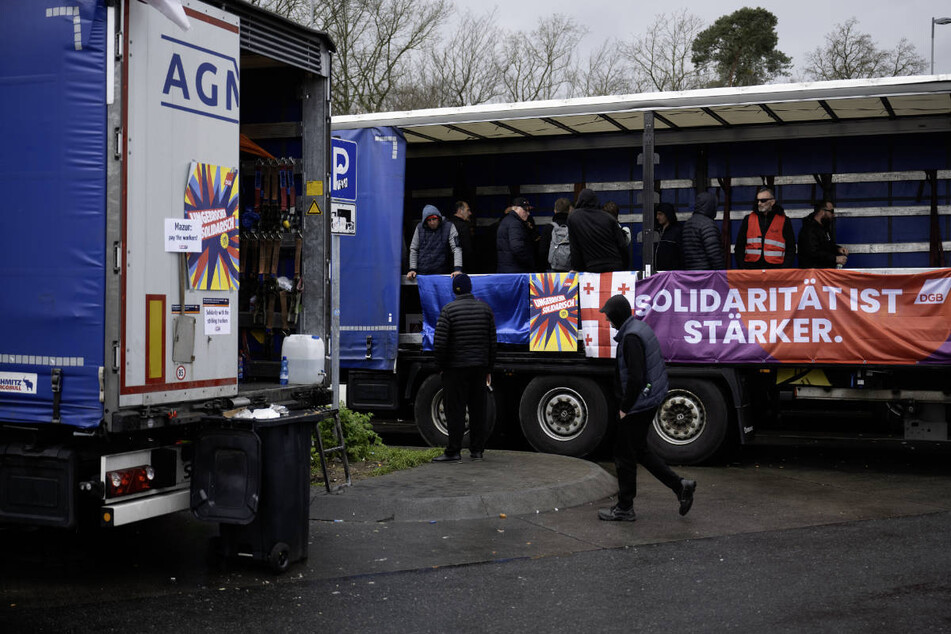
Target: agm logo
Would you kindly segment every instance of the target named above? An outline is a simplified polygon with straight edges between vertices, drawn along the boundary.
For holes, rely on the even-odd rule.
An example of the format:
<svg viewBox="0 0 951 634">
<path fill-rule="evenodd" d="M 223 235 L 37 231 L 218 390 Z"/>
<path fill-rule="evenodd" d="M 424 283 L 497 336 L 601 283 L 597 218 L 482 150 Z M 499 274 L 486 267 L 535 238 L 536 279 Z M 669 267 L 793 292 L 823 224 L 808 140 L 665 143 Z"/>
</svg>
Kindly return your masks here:
<svg viewBox="0 0 951 634">
<path fill-rule="evenodd" d="M 948 296 L 949 291 L 951 291 L 951 278 L 941 278 L 935 279 L 927 280 L 922 286 L 916 297 L 915 304 L 943 304 Z"/>
<path fill-rule="evenodd" d="M 239 72 L 235 58 L 167 36 L 162 34 L 162 39 L 171 43 L 170 55 L 162 89 L 162 106 L 238 124 L 239 94 Z"/>
</svg>

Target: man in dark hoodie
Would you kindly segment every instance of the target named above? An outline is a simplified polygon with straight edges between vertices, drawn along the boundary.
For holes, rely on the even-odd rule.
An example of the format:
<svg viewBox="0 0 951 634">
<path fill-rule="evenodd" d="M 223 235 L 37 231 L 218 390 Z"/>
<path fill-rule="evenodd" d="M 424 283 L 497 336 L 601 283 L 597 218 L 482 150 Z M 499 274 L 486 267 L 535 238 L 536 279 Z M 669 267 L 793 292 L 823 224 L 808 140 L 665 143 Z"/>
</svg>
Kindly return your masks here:
<svg viewBox="0 0 951 634">
<path fill-rule="evenodd" d="M 557 199 L 554 204 L 554 211 L 551 224 L 539 231 L 541 235 L 539 252 L 543 270 L 559 272 L 566 272 L 570 270 L 570 246 L 568 241 L 567 218 L 572 209 L 572 202 L 567 198 L 562 197 Z"/>
<path fill-rule="evenodd" d="M 654 263 L 656 270 L 662 271 L 683 270 L 682 228 L 676 216 L 674 207 L 669 203 L 660 203 L 656 206 L 655 217 L 658 234 Z"/>
<path fill-rule="evenodd" d="M 568 216 L 569 241 L 572 270 L 582 272 L 607 272 L 629 269 L 629 250 L 626 238 L 617 221 L 610 215 L 599 207 L 597 196 L 591 189 L 583 189 L 580 193 L 573 212 Z"/>
<path fill-rule="evenodd" d="M 780 205 L 776 204 L 774 191 L 768 187 L 762 187 L 757 191 L 754 211 L 745 217 L 741 223 L 734 249 L 737 267 L 743 269 L 778 269 L 795 267 L 796 247 L 796 240 L 791 222 Z"/>
<path fill-rule="evenodd" d="M 504 216 L 499 224 L 496 238 L 497 254 L 497 273 L 532 273 L 535 269 L 535 237 L 533 229 L 529 222 L 529 212 L 532 207 L 525 197 L 517 197 L 512 202 L 512 210 Z"/>
<path fill-rule="evenodd" d="M 848 252 L 847 248 L 834 243 L 830 234 L 830 228 L 834 218 L 835 209 L 833 203 L 828 200 L 823 200 L 815 206 L 815 211 L 804 219 L 798 238 L 798 254 L 800 268 L 835 268 L 844 266 L 847 260 Z"/>
<path fill-rule="evenodd" d="M 417 274 L 428 275 L 451 273 L 455 276 L 462 271 L 462 252 L 459 246 L 458 234 L 454 225 L 445 221 L 438 209 L 432 205 L 426 205 L 423 209 L 421 222 L 416 228 L 410 245 L 408 278 L 415 278 Z"/>
<path fill-rule="evenodd" d="M 696 196 L 693 215 L 685 222 L 682 232 L 682 244 L 684 268 L 688 270 L 715 270 L 722 269 L 725 263 L 720 238 L 720 233 L 714 221 L 717 206 L 716 199 L 713 195 L 707 192 L 702 192 Z"/>
<path fill-rule="evenodd" d="M 615 390 L 620 406 L 614 449 L 615 461 L 618 480 L 618 502 L 611 509 L 599 509 L 599 519 L 607 521 L 635 521 L 633 502 L 636 495 L 637 460 L 662 483 L 674 492 L 680 503 L 679 514 L 685 516 L 692 506 L 696 482 L 682 478 L 670 469 L 650 448 L 647 437 L 659 405 L 664 401 L 668 390 L 668 378 L 659 342 L 650 326 L 633 316 L 629 301 L 622 295 L 615 295 L 605 302 L 600 311 L 617 331 Z"/>
</svg>

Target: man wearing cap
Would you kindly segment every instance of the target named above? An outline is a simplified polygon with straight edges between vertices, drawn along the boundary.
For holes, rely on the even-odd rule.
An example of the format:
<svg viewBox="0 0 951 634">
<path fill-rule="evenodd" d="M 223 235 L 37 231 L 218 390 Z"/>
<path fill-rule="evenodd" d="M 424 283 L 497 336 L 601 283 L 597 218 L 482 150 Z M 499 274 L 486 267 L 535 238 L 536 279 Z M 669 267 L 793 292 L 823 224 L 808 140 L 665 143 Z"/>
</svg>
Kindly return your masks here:
<svg viewBox="0 0 951 634">
<path fill-rule="evenodd" d="M 437 208 L 432 205 L 426 205 L 423 209 L 421 222 L 416 228 L 410 245 L 408 278 L 412 279 L 418 274 L 425 275 L 444 274 L 452 272 L 454 276 L 462 271 L 462 253 L 456 228 L 452 223 L 446 222 Z"/>
<path fill-rule="evenodd" d="M 606 301 L 600 311 L 617 331 L 615 390 L 620 403 L 614 450 L 618 484 L 618 502 L 611 509 L 599 509 L 599 519 L 607 521 L 635 521 L 633 502 L 636 495 L 636 477 L 638 461 L 653 475 L 675 493 L 680 504 L 679 515 L 686 515 L 692 506 L 696 482 L 682 478 L 672 471 L 649 447 L 647 437 L 659 405 L 663 402 L 668 390 L 668 378 L 659 342 L 649 325 L 633 316 L 629 301 L 622 295 L 615 295 Z"/>
<path fill-rule="evenodd" d="M 815 205 L 815 211 L 808 216 L 804 218 L 798 239 L 798 252 L 800 268 L 841 268 L 847 261 L 848 249 L 833 242 L 830 234 L 830 230 L 834 217 L 835 210 L 833 202 L 825 199 Z"/>
<path fill-rule="evenodd" d="M 496 239 L 497 253 L 497 273 L 529 273 L 535 271 L 535 237 L 529 221 L 529 211 L 533 208 L 525 197 L 516 197 L 512 202 L 512 210 L 504 216 L 499 225 Z"/>
<path fill-rule="evenodd" d="M 443 394 L 448 431 L 448 442 L 443 454 L 434 458 L 432 462 L 459 462 L 465 430 L 466 411 L 468 406 L 470 438 L 470 458 L 474 461 L 482 461 L 486 440 L 486 400 L 496 353 L 496 330 L 493 312 L 489 305 L 473 296 L 471 280 L 467 274 L 461 273 L 453 278 L 451 285 L 456 298 L 443 307 L 436 325 L 434 339 L 434 355 L 442 376 Z"/>
</svg>

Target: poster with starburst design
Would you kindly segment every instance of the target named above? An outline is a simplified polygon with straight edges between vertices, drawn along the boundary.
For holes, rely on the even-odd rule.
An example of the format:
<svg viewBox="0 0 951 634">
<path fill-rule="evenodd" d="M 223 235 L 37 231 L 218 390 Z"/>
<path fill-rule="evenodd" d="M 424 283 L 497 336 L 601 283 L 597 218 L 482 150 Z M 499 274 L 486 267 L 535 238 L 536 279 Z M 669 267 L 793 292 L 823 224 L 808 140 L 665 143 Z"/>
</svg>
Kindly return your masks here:
<svg viewBox="0 0 951 634">
<path fill-rule="evenodd" d="M 579 315 L 577 273 L 545 273 L 531 275 L 529 284 L 530 296 L 530 351 L 577 351 Z"/>
<path fill-rule="evenodd" d="M 200 290 L 238 290 L 240 269 L 239 248 L 239 222 L 237 169 L 203 163 L 191 162 L 185 194 L 185 219 L 199 220 L 201 227 L 202 247 L 200 252 L 188 254 L 188 275 L 190 288 Z"/>
</svg>

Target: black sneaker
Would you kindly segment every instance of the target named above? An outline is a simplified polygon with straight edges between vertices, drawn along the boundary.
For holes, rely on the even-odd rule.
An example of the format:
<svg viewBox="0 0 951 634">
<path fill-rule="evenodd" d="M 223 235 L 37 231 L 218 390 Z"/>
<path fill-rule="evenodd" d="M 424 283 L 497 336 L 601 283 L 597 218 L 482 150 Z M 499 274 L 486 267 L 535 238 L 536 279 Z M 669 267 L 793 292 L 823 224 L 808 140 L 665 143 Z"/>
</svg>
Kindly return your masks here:
<svg viewBox="0 0 951 634">
<path fill-rule="evenodd" d="M 444 453 L 432 459 L 432 462 L 436 463 L 443 462 L 461 462 L 461 455 L 458 453 L 448 454 Z"/>
<path fill-rule="evenodd" d="M 473 461 L 483 461 L 483 452 L 479 451 L 470 451 L 470 459 Z"/>
<path fill-rule="evenodd" d="M 598 516 L 600 520 L 609 521 L 636 521 L 636 515 L 633 507 L 626 509 L 622 509 L 616 505 L 609 509 L 599 509 Z"/>
<path fill-rule="evenodd" d="M 693 503 L 695 489 L 697 485 L 696 481 L 683 479 L 681 481 L 682 490 L 678 498 L 680 502 L 679 514 L 684 517 L 689 511 Z"/>
</svg>

